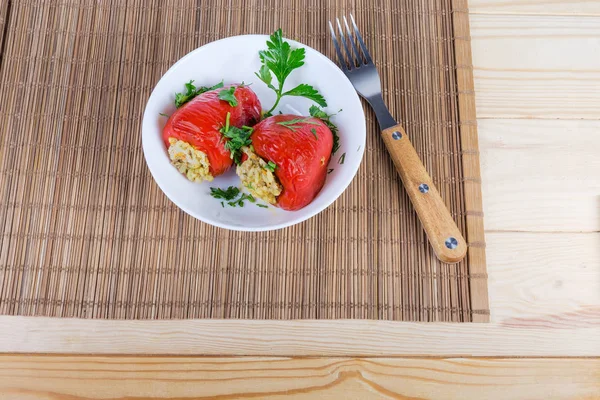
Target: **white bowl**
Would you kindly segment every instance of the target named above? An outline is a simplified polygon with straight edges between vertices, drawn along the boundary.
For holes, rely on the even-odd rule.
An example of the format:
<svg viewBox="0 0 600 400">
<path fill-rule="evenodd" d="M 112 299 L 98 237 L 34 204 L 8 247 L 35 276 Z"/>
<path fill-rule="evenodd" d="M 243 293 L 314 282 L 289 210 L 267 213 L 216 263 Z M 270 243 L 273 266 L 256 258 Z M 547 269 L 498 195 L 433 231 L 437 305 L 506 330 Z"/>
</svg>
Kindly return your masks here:
<svg viewBox="0 0 600 400">
<path fill-rule="evenodd" d="M 161 113 L 170 115 L 174 110 L 174 93 L 183 91 L 185 82 L 193 79 L 198 86 L 213 85 L 222 80 L 226 83 L 252 83 L 251 87 L 260 99 L 264 109 L 268 109 L 273 103 L 276 95 L 253 74 L 260 68 L 259 50 L 266 49 L 267 35 L 245 35 L 232 37 L 209 43 L 189 53 L 172 66 L 158 82 L 149 99 L 143 116 L 142 141 L 145 158 L 153 178 L 168 198 L 184 211 L 204 222 L 223 228 L 241 231 L 266 231 L 290 226 L 303 221 L 319 213 L 335 201 L 349 185 L 356 173 L 362 160 L 365 146 L 366 132 L 364 112 L 357 94 L 351 84 L 339 68 L 329 59 L 314 49 L 291 40 L 287 40 L 293 48 L 304 47 L 306 52 L 305 65 L 293 71 L 286 81 L 285 88 L 289 89 L 301 83 L 307 83 L 318 89 L 326 98 L 328 105 L 326 111 L 330 114 L 343 110 L 331 119 L 339 128 L 341 147 L 331 159 L 330 166 L 334 171 L 329 174 L 323 188 L 314 201 L 301 210 L 290 212 L 272 206 L 262 208 L 246 201 L 244 208 L 222 207 L 221 202 L 210 195 L 210 187 L 242 186 L 233 168 L 225 174 L 215 178 L 214 182 L 191 183 L 171 165 L 161 135 L 166 119 Z M 300 112 L 308 116 L 308 109 L 313 102 L 305 98 L 284 96 L 277 110 L 287 114 Z M 345 152 L 344 163 L 339 165 L 339 159 Z"/>
</svg>

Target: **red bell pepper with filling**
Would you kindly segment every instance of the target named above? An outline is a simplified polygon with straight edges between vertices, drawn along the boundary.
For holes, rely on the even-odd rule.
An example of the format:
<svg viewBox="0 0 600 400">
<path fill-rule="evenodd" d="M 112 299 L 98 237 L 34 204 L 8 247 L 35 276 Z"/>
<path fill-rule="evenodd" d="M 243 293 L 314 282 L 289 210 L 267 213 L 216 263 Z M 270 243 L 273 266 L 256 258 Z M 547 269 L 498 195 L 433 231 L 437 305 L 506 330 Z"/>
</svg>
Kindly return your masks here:
<svg viewBox="0 0 600 400">
<path fill-rule="evenodd" d="M 260 119 L 261 107 L 259 99 L 248 86 L 231 85 L 200 94 L 179 108 L 172 114 L 164 128 L 162 137 L 169 154 L 172 164 L 191 181 L 200 182 L 204 180 L 212 181 L 214 177 L 222 174 L 231 167 L 233 163 L 230 153 L 225 147 L 226 140 L 219 131 L 225 122 L 228 113 L 230 113 L 229 123 L 233 126 L 240 127 L 254 124 Z M 218 95 L 220 91 L 228 89 L 232 86 L 237 86 L 234 93 L 238 105 L 233 106 L 227 101 L 219 99 Z"/>
<path fill-rule="evenodd" d="M 255 196 L 286 210 L 298 210 L 312 202 L 324 185 L 326 178 L 333 145 L 333 133 L 320 119 L 311 117 L 300 117 L 293 115 L 277 115 L 265 119 L 256 125 L 251 136 L 253 150 L 246 147 L 242 165 L 236 168 L 243 184 Z"/>
</svg>

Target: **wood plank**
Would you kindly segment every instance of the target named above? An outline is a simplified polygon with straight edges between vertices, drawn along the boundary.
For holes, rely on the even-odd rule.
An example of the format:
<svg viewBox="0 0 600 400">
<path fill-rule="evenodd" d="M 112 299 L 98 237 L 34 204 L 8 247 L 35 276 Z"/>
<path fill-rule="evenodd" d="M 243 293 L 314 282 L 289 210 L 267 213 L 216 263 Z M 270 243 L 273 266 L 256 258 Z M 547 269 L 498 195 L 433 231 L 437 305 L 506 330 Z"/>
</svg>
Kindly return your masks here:
<svg viewBox="0 0 600 400">
<path fill-rule="evenodd" d="M 478 118 L 571 118 L 600 119 L 600 43 L 597 39 L 600 35 L 600 16 L 581 17 L 573 16 L 489 15 L 475 14 L 470 17 L 477 110 Z"/>
<path fill-rule="evenodd" d="M 594 15 L 600 15 L 600 2 L 593 0 L 497 0 L 469 0 L 469 9 L 471 13 L 521 13 L 519 14 L 533 13 L 537 15 L 542 14 L 553 14 Z"/>
<path fill-rule="evenodd" d="M 600 392 L 600 359 L 396 359 L 392 358 L 370 359 L 335 358 L 331 359 L 243 358 L 162 358 L 31 356 L 0 356 L 0 397 L 32 400 L 54 398 L 82 399 L 127 398 L 180 399 L 198 398 L 241 399 L 257 398 L 266 399 L 337 399 L 348 398 L 350 392 L 353 399 L 377 398 L 414 399 L 522 399 L 529 398 L 558 399 L 596 399 Z"/>
<path fill-rule="evenodd" d="M 158 320 L 154 321 L 62 319 L 43 317 L 22 317 L 0 316 L 0 352 L 91 354 L 191 355 L 318 356 L 431 356 L 454 357 L 487 356 L 530 356 L 578 357 L 600 356 L 600 307 L 590 307 L 586 312 L 547 319 L 514 319 L 507 324 L 499 323 L 480 324 L 458 323 L 409 323 L 367 320 L 296 320 L 286 321 L 264 320 Z"/>
<path fill-rule="evenodd" d="M 485 215 L 485 228 L 489 231 L 547 231 L 600 232 L 600 158 L 597 153 L 600 146 L 600 121 L 528 120 L 479 120 L 483 202 Z"/>
<path fill-rule="evenodd" d="M 486 238 L 488 256 L 489 290 L 492 320 L 505 325 L 527 326 L 560 325 L 567 326 L 571 324 L 582 326 L 600 323 L 600 233 L 585 234 L 503 233 L 487 233 Z"/>
</svg>

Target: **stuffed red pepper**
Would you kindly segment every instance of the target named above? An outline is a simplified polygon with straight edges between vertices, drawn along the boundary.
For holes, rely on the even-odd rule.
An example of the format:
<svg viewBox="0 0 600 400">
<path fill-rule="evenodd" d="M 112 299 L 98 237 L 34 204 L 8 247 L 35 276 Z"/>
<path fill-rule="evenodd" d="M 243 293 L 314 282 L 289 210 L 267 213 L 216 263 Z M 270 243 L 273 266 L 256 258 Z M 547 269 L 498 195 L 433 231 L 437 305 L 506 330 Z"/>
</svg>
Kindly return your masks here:
<svg viewBox="0 0 600 400">
<path fill-rule="evenodd" d="M 318 118 L 289 115 L 277 115 L 265 119 L 256 125 L 251 136 L 252 146 L 244 148 L 243 163 L 236 168 L 243 185 L 255 196 L 269 203 L 291 211 L 303 208 L 313 200 L 322 188 L 326 178 L 333 145 L 333 134 L 326 124 Z"/>
<path fill-rule="evenodd" d="M 233 162 L 231 155 L 225 145 L 227 141 L 220 131 L 229 117 L 228 123 L 236 127 L 255 124 L 260 118 L 261 106 L 256 94 L 248 87 L 241 85 L 230 85 L 198 95 L 175 111 L 171 116 L 163 130 L 163 139 L 173 165 L 190 180 L 195 182 L 212 181 L 214 177 L 222 174 L 232 166 Z"/>
</svg>

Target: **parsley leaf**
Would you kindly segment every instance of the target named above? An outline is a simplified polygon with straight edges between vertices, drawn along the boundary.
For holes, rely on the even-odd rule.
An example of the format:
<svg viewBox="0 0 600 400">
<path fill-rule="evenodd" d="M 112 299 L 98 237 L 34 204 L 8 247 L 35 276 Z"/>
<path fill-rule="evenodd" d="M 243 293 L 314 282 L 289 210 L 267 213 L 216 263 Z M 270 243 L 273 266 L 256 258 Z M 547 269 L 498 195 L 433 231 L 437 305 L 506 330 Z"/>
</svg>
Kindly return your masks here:
<svg viewBox="0 0 600 400">
<path fill-rule="evenodd" d="M 229 151 L 231 157 L 237 165 L 241 165 L 242 150 L 241 152 L 242 147 L 251 145 L 250 137 L 253 131 L 253 128 L 246 126 L 239 128 L 234 126 L 230 126 L 230 113 L 227 113 L 225 125 L 219 130 L 225 138 L 229 139 L 225 144 L 225 148 Z"/>
<path fill-rule="evenodd" d="M 217 199 L 222 199 L 226 200 L 228 205 L 232 207 L 244 207 L 244 201 L 247 200 L 255 204 L 256 200 L 251 194 L 242 193 L 239 188 L 230 185 L 227 189 L 223 190 L 223 189 L 211 187 L 211 196 Z M 221 206 L 225 208 L 225 203 L 221 200 Z M 238 197 L 240 194 L 241 193 L 240 197 Z"/>
<path fill-rule="evenodd" d="M 263 204 L 257 203 L 255 205 L 262 208 L 268 208 L 268 206 Z"/>
<path fill-rule="evenodd" d="M 254 197 L 250 194 L 248 194 L 242 193 L 242 196 L 238 199 L 236 199 L 233 201 L 228 202 L 228 206 L 229 205 L 233 207 L 239 206 L 240 207 L 244 207 L 244 201 L 247 200 L 253 203 L 256 201 Z"/>
<path fill-rule="evenodd" d="M 322 95 L 313 87 L 307 84 L 301 84 L 296 87 L 288 91 L 283 93 L 282 96 L 290 95 L 291 96 L 301 96 L 309 99 L 320 105 L 322 107 L 326 107 L 327 105 L 326 101 Z"/>
<path fill-rule="evenodd" d="M 217 199 L 232 200 L 238 196 L 240 192 L 239 188 L 233 186 L 229 186 L 228 188 L 224 190 L 219 188 L 212 187 L 210 188 L 211 192 L 211 196 Z"/>
<path fill-rule="evenodd" d="M 314 88 L 306 84 L 302 84 L 286 92 L 283 91 L 285 81 L 292 71 L 304 65 L 305 53 L 305 48 L 291 49 L 290 44 L 283 40 L 282 30 L 280 28 L 271 35 L 267 41 L 267 49 L 258 52 L 262 64 L 259 72 L 255 73 L 257 77 L 276 93 L 276 100 L 274 104 L 264 115 L 270 116 L 279 103 L 282 97 L 287 95 L 307 97 L 323 107 L 327 106 L 326 102 L 322 95 Z M 277 88 L 273 83 L 273 75 L 277 81 Z"/>
<path fill-rule="evenodd" d="M 211 87 L 197 87 L 193 84 L 193 80 L 188 81 L 190 82 L 185 83 L 185 93 L 175 93 L 175 106 L 178 108 L 200 94 L 223 87 L 223 81 Z"/>
<path fill-rule="evenodd" d="M 292 50 L 288 42 L 284 41 L 281 28 L 272 34 L 267 42 L 268 49 L 258 52 L 262 63 L 267 66 L 277 79 L 280 82 L 284 81 L 292 71 L 304 65 L 305 52 L 304 48 L 300 48 Z"/>
<path fill-rule="evenodd" d="M 221 100 L 227 101 L 228 102 L 230 106 L 235 107 L 239 104 L 238 103 L 237 99 L 234 94 L 236 87 L 232 86 L 228 89 L 224 89 L 218 92 L 218 98 Z"/>
<path fill-rule="evenodd" d="M 315 128 L 311 128 L 311 132 L 314 136 L 317 141 L 318 139 L 318 137 L 317 132 Z"/>
<path fill-rule="evenodd" d="M 281 125 L 286 127 L 295 132 L 295 131 L 303 126 L 300 125 L 304 123 L 308 124 L 315 125 L 320 125 L 316 122 L 312 121 L 308 118 L 304 117 L 305 118 L 296 118 L 286 121 L 281 121 L 276 124 Z"/>
<path fill-rule="evenodd" d="M 271 161 L 269 161 L 265 167 L 265 169 L 270 170 L 268 171 L 274 172 L 278 165 Z"/>
<path fill-rule="evenodd" d="M 338 162 L 340 164 L 344 164 L 346 153 L 343 153 L 339 159 Z"/>
<path fill-rule="evenodd" d="M 170 116 L 164 113 L 159 113 L 159 115 L 164 117 L 169 118 Z"/>
<path fill-rule="evenodd" d="M 329 115 L 325 111 L 320 108 L 316 106 L 312 105 L 309 109 L 309 114 L 313 117 L 321 119 L 327 126 L 331 131 L 333 135 L 333 143 L 332 154 L 336 153 L 340 146 L 339 130 L 336 125 L 332 123 L 330 119 L 334 114 Z M 343 110 L 337 111 L 339 112 Z"/>
<path fill-rule="evenodd" d="M 259 70 L 260 71 L 254 74 L 262 81 L 271 89 L 275 91 L 277 90 L 272 84 L 272 76 L 270 70 L 268 66 L 263 64 Z"/>
</svg>

